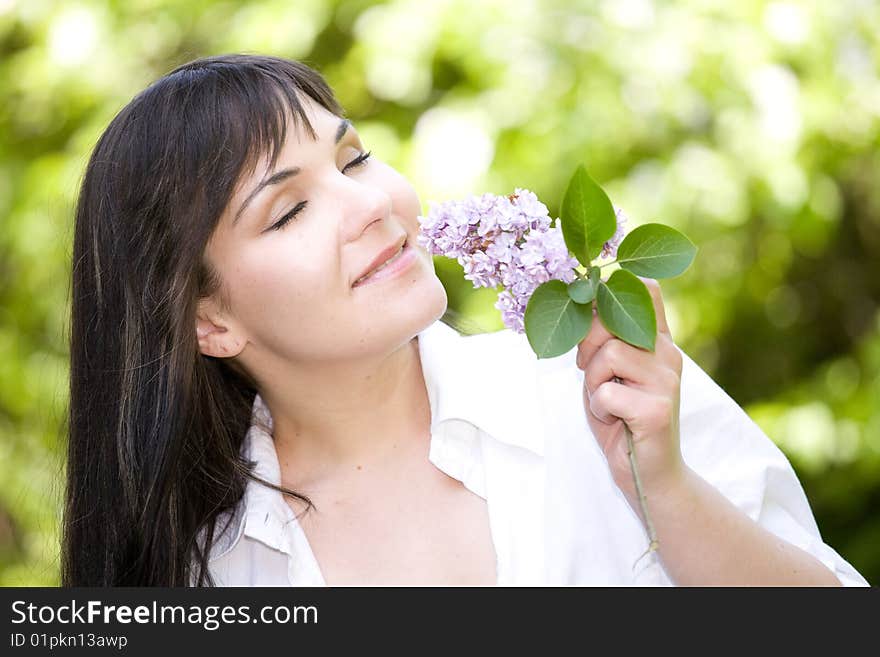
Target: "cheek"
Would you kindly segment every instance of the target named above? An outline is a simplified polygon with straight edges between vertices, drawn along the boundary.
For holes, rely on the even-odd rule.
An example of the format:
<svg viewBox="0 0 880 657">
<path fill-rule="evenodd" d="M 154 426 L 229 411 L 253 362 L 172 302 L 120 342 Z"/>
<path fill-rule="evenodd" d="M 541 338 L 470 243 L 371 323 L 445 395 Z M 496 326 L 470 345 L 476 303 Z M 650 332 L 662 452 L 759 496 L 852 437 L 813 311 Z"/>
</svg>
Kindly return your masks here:
<svg viewBox="0 0 880 657">
<path fill-rule="evenodd" d="M 242 255 L 232 273 L 235 282 L 232 290 L 233 300 L 243 321 L 253 326 L 257 323 L 269 325 L 278 322 L 286 322 L 320 321 L 334 296 L 330 293 L 331 281 L 331 263 L 314 252 L 296 245 L 291 246 L 286 239 L 277 239 L 274 244 L 265 244 Z"/>
</svg>

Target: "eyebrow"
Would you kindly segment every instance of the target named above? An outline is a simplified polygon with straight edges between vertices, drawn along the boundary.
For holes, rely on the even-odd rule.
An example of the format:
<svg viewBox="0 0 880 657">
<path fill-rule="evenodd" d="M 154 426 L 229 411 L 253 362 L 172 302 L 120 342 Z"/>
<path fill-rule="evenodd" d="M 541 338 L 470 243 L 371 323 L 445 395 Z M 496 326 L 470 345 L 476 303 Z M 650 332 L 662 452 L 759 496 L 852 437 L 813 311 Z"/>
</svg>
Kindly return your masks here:
<svg viewBox="0 0 880 657">
<path fill-rule="evenodd" d="M 246 208 L 259 193 L 268 186 L 278 184 L 300 173 L 301 169 L 298 167 L 290 167 L 276 172 L 261 181 L 250 193 L 245 199 L 233 218 L 232 226 L 234 227 Z M 338 144 L 343 138 L 351 124 L 348 119 L 342 119 L 338 126 L 335 136 L 335 144 Z"/>
</svg>

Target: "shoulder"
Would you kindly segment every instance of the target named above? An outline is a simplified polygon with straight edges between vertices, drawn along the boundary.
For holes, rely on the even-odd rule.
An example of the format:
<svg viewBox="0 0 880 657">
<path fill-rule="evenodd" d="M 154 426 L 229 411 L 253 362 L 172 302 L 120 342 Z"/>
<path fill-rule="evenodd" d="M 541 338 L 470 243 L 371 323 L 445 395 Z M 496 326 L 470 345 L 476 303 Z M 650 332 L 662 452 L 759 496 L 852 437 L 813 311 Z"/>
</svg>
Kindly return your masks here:
<svg viewBox="0 0 880 657">
<path fill-rule="evenodd" d="M 525 333 L 520 333 L 508 328 L 497 331 L 472 335 L 460 336 L 472 354 L 481 356 L 481 362 L 491 362 L 496 365 L 538 375 L 567 372 L 570 376 L 573 371 L 578 371 L 576 365 L 577 347 L 576 345 L 564 354 L 551 358 L 538 358 Z"/>
</svg>

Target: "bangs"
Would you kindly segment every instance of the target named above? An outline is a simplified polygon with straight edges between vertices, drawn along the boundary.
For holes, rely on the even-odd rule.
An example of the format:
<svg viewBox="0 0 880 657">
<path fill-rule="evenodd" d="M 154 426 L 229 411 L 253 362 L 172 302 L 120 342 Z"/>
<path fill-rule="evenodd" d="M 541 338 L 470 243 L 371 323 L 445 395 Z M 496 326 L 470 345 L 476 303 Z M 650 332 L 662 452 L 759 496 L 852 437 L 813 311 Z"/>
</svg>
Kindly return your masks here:
<svg viewBox="0 0 880 657">
<path fill-rule="evenodd" d="M 303 94 L 336 116 L 343 117 L 344 111 L 335 98 L 332 91 L 320 74 L 299 62 L 271 57 L 247 55 L 232 55 L 196 60 L 174 70 L 168 78 L 182 78 L 187 98 L 194 101 L 193 106 L 208 109 L 200 119 L 205 132 L 203 142 L 213 154 L 204 165 L 210 171 L 219 168 L 225 181 L 233 182 L 252 175 L 261 161 L 268 161 L 270 169 L 274 167 L 287 137 L 288 130 L 302 128 L 313 141 L 318 138 L 301 101 Z M 295 125 L 288 126 L 290 117 Z"/>
<path fill-rule="evenodd" d="M 227 116 L 239 116 L 240 120 L 230 121 L 227 142 L 231 151 L 239 154 L 240 166 L 236 178 L 253 174 L 259 162 L 267 159 L 269 171 L 275 166 L 289 129 L 302 129 L 314 141 L 317 136 L 294 89 L 288 86 L 278 86 L 264 79 L 259 79 L 254 91 L 231 99 L 234 104 Z M 294 126 L 288 126 L 290 116 Z"/>
</svg>

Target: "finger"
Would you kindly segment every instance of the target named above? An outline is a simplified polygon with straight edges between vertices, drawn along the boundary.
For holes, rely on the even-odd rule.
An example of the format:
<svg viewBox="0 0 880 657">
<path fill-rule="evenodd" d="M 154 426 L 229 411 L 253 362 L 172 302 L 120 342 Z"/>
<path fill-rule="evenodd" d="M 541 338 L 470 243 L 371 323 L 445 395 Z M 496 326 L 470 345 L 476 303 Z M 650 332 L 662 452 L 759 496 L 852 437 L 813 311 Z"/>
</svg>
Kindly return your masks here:
<svg viewBox="0 0 880 657">
<path fill-rule="evenodd" d="M 671 337 L 671 334 L 665 313 L 665 306 L 662 297 L 662 291 L 659 283 L 656 279 L 638 276 L 638 277 L 646 286 L 651 295 L 654 306 L 657 323 L 658 332 L 665 333 Z"/>
<path fill-rule="evenodd" d="M 660 393 L 673 390 L 678 383 L 678 377 L 659 355 L 630 345 L 619 339 L 615 339 L 607 341 L 585 366 L 585 383 L 589 396 L 603 383 L 617 377 L 623 379 L 624 383 L 645 390 L 651 390 Z"/>
<path fill-rule="evenodd" d="M 668 398 L 614 382 L 604 382 L 589 399 L 590 412 L 597 420 L 605 424 L 613 424 L 619 419 L 627 424 L 635 436 L 649 429 L 664 426 L 671 422 L 672 404 Z"/>
<path fill-rule="evenodd" d="M 604 424 L 612 425 L 620 419 L 628 423 L 634 419 L 634 412 L 638 405 L 644 401 L 646 393 L 620 383 L 606 381 L 600 385 L 590 397 L 588 404 L 589 410 L 595 419 Z"/>
<path fill-rule="evenodd" d="M 583 405 L 584 409 L 591 432 L 597 441 L 603 452 L 607 453 L 609 447 L 618 439 L 624 425 L 623 421 L 615 417 L 610 417 L 610 421 L 606 422 L 595 416 L 591 408 L 589 399 L 584 394 Z"/>
<path fill-rule="evenodd" d="M 590 329 L 587 334 L 578 344 L 577 366 L 583 370 L 586 365 L 602 345 L 615 337 L 604 325 L 599 318 L 595 306 L 593 309 L 593 317 Z"/>
</svg>

